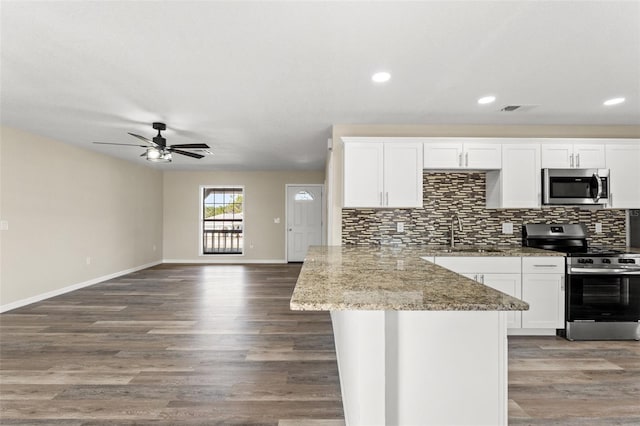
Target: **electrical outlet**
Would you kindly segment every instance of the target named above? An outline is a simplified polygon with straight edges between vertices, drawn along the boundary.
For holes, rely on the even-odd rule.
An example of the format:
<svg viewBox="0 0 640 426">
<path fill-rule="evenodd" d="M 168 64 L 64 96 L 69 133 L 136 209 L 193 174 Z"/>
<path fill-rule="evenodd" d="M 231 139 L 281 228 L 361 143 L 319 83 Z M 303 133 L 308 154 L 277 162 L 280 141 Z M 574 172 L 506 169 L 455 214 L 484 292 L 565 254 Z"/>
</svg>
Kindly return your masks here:
<svg viewBox="0 0 640 426">
<path fill-rule="evenodd" d="M 281 218 L 277 217 L 275 218 L 274 219 L 274 224 L 278 224 L 280 223 L 280 219 Z"/>
<path fill-rule="evenodd" d="M 157 249 L 156 245 L 153 245 L 152 248 L 153 251 L 155 252 Z"/>
<path fill-rule="evenodd" d="M 513 223 L 503 223 L 502 226 L 502 233 L 505 234 L 513 234 Z"/>
<path fill-rule="evenodd" d="M 397 222 L 396 227 L 397 232 L 399 233 L 403 233 L 404 231 L 404 222 Z"/>
<path fill-rule="evenodd" d="M 602 223 L 595 223 L 595 231 L 596 233 L 600 233 L 604 232 L 602 230 Z"/>
<path fill-rule="evenodd" d="M 87 256 L 86 259 L 86 265 L 90 265 L 91 263 L 91 257 Z"/>
<path fill-rule="evenodd" d="M 3 220 L 1 221 L 0 222 L 0 231 L 5 231 L 9 229 L 9 222 L 7 220 Z"/>
</svg>

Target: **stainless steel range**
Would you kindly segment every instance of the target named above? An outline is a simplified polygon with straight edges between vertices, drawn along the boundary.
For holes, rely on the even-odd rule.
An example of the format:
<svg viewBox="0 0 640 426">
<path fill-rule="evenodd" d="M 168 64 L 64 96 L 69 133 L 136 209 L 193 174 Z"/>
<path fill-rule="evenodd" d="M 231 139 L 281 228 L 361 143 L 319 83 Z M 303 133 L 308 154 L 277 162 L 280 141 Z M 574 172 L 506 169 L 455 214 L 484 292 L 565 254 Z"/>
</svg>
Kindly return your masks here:
<svg viewBox="0 0 640 426">
<path fill-rule="evenodd" d="M 566 274 L 565 335 L 568 340 L 640 340 L 640 253 L 631 253 L 624 250 L 588 246 L 586 228 L 580 224 L 528 224 L 523 227 L 523 245 L 527 246 L 564 252 L 566 256 Z"/>
</svg>

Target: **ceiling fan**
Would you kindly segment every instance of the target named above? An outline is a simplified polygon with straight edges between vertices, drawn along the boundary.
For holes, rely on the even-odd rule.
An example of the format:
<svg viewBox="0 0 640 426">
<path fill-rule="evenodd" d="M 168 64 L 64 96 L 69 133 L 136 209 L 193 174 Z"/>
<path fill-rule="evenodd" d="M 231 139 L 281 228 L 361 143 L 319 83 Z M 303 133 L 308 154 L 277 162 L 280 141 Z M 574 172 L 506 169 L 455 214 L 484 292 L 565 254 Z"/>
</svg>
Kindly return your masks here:
<svg viewBox="0 0 640 426">
<path fill-rule="evenodd" d="M 185 151 L 185 149 L 207 149 L 211 148 L 207 144 L 201 143 L 186 144 L 166 145 L 166 139 L 161 135 L 161 131 L 166 130 L 166 123 L 154 122 L 151 127 L 159 132 L 152 140 L 140 135 L 128 132 L 128 134 L 137 138 L 147 143 L 142 145 L 118 143 L 92 142 L 95 144 L 134 146 L 145 148 L 146 152 L 141 155 L 149 161 L 156 162 L 172 162 L 172 153 L 188 156 L 193 158 L 200 159 L 205 156 L 193 152 Z"/>
</svg>

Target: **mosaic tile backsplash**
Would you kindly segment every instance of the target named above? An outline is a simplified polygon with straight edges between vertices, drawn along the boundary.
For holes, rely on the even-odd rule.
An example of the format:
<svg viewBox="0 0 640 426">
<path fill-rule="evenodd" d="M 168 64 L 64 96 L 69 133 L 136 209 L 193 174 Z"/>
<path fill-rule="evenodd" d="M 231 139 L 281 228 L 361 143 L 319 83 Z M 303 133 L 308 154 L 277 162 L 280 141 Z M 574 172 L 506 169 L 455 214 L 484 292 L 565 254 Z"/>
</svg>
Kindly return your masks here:
<svg viewBox="0 0 640 426">
<path fill-rule="evenodd" d="M 459 231 L 456 224 L 455 239 L 456 244 L 470 245 L 521 246 L 522 225 L 526 223 L 584 223 L 587 227 L 590 245 L 624 246 L 626 237 L 626 210 L 587 210 L 574 207 L 547 207 L 540 209 L 487 209 L 485 197 L 485 172 L 452 173 L 448 172 L 425 172 L 423 180 L 423 208 L 407 209 L 342 209 L 342 244 L 369 245 L 373 244 L 392 245 L 444 245 L 449 243 L 452 217 L 456 214 L 461 219 L 463 230 Z M 514 234 L 502 234 L 502 223 L 513 223 Z M 396 232 L 396 222 L 404 222 L 404 233 Z M 602 223 L 602 233 L 595 234 L 595 223 Z"/>
</svg>

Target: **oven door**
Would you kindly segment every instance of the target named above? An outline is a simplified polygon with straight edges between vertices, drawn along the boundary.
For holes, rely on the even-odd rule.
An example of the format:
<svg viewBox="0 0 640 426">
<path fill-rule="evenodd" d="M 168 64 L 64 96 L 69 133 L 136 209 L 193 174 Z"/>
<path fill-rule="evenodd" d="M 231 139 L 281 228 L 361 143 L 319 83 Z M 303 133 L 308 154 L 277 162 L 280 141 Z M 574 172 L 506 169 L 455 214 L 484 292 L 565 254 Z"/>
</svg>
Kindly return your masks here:
<svg viewBox="0 0 640 426">
<path fill-rule="evenodd" d="M 587 274 L 567 274 L 566 313 L 567 321 L 631 322 L 640 320 L 640 274 L 624 274 L 591 273 Z"/>
</svg>

